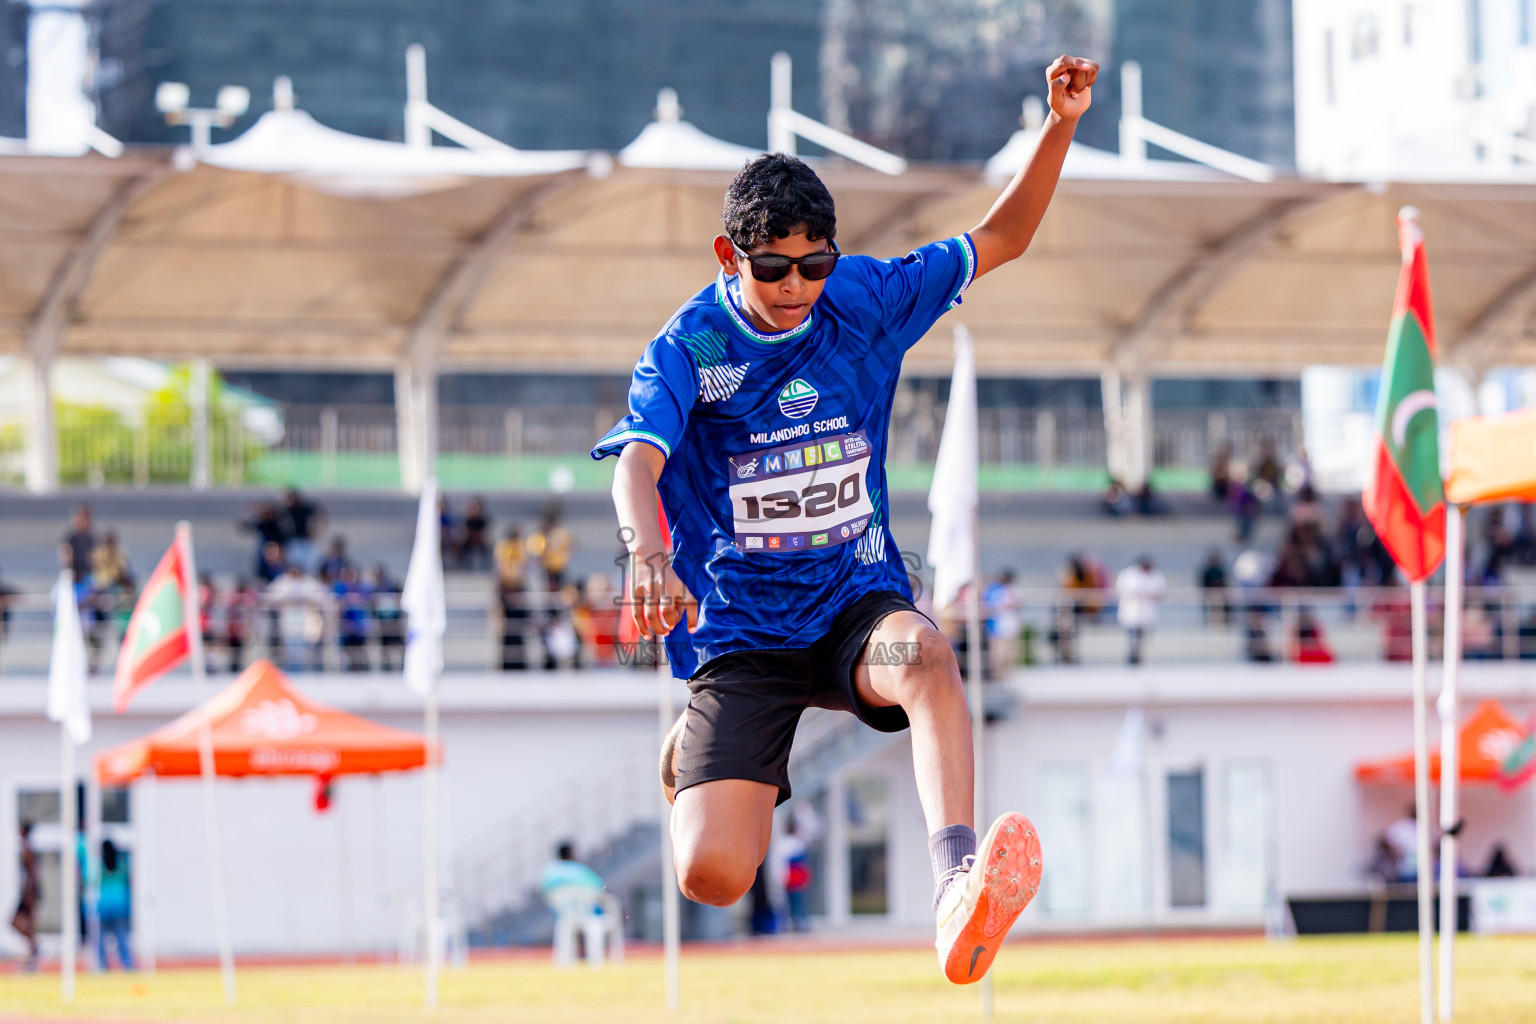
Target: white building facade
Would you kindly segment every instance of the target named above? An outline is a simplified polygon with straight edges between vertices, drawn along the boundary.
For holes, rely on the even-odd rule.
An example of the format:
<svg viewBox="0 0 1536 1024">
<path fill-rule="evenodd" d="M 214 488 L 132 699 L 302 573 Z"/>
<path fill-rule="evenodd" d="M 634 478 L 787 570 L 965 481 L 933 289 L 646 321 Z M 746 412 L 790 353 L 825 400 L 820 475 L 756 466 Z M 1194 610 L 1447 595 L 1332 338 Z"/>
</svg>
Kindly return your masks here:
<svg viewBox="0 0 1536 1024">
<path fill-rule="evenodd" d="M 1404 754 L 1413 741 L 1406 665 L 1040 669 L 1007 683 L 1019 700 L 1011 715 L 988 728 L 989 808 L 1023 810 L 1037 822 L 1045 845 L 1046 880 L 1022 927 L 1042 931 L 1263 927 L 1286 896 L 1361 893 L 1376 838 L 1412 798 L 1409 788 L 1361 786 L 1352 771 L 1360 761 Z M 444 867 L 449 906 L 468 923 L 503 896 L 518 896 L 559 837 L 591 850 L 606 836 L 660 815 L 654 761 L 659 726 L 654 675 L 451 678 L 444 683 Z M 331 810 L 316 813 L 312 779 L 220 781 L 219 814 L 235 948 L 242 956 L 409 952 L 420 923 L 422 793 L 419 773 L 339 781 Z M 808 797 L 827 827 L 816 845 L 814 907 L 824 928 L 872 928 L 921 935 L 931 926 L 931 872 L 907 741 L 904 736 L 832 772 L 829 787 Z M 196 780 L 163 780 L 106 802 L 104 832 L 132 851 L 135 942 L 164 956 L 210 954 L 214 947 L 202 800 Z M 17 892 L 17 819 L 31 814 L 45 862 L 45 899 L 56 898 L 58 827 L 46 821 L 50 793 L 57 808 L 58 729 L 43 717 L 43 681 L 8 680 L 0 693 L 0 892 Z M 1463 862 L 1479 868 L 1499 841 L 1527 873 L 1536 867 L 1536 786 L 1507 794 L 1486 786 L 1466 788 Z M 321 701 L 411 729 L 421 721 L 411 695 L 395 678 L 299 677 L 297 685 Z M 105 687 L 97 683 L 95 751 L 143 734 L 191 704 L 190 686 L 169 679 L 148 689 L 126 716 L 112 716 Z M 1536 706 L 1536 675 L 1520 664 L 1469 664 L 1463 674 L 1464 709 L 1491 697 L 1522 721 Z M 642 919 L 652 915 L 644 878 L 623 892 Z"/>
</svg>

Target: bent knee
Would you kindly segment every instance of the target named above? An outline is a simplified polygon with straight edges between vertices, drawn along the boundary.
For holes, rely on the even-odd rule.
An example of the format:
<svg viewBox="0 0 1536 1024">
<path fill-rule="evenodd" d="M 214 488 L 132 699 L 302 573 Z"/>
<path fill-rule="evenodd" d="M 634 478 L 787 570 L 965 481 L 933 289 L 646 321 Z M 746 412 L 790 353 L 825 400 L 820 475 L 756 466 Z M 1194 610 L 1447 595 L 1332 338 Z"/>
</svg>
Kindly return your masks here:
<svg viewBox="0 0 1536 1024">
<path fill-rule="evenodd" d="M 679 887 L 683 895 L 694 902 L 721 907 L 732 906 L 750 890 L 756 874 L 756 864 L 749 864 L 742 858 L 718 854 L 698 853 L 687 855 L 680 852 L 676 864 Z"/>
<path fill-rule="evenodd" d="M 952 688 L 959 689 L 961 682 L 958 665 L 952 645 L 948 637 L 930 623 L 914 616 L 915 621 L 903 623 L 902 627 L 881 638 L 892 647 L 886 662 L 893 667 L 896 689 L 907 691 L 902 697 L 932 696 Z"/>
</svg>

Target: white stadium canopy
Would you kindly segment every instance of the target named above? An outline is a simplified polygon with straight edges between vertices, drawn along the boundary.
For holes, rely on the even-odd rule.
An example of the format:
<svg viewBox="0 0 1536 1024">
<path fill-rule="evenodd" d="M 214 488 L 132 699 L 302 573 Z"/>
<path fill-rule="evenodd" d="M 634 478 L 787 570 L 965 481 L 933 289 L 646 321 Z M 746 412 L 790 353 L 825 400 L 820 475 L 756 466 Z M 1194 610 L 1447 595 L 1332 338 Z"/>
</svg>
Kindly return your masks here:
<svg viewBox="0 0 1536 1024">
<path fill-rule="evenodd" d="M 48 389 L 47 368 L 57 356 L 142 356 L 250 367 L 371 368 L 397 372 L 403 410 L 430 461 L 431 379 L 443 369 L 625 372 L 679 302 L 711 279 L 721 197 L 734 169 L 758 151 L 709 137 L 681 119 L 675 97 L 662 96 L 657 119 L 614 159 L 601 154 L 521 152 L 494 142 L 466 149 L 408 144 L 358 138 L 321 126 L 300 110 L 275 109 L 239 138 L 187 160 L 187 151 L 129 150 L 119 158 L 0 155 L 0 354 L 31 358 L 40 395 Z M 1443 357 L 1471 372 L 1536 360 L 1536 181 L 1345 183 L 1278 178 L 1268 168 L 1133 121 L 1118 156 L 1075 144 L 1055 200 L 1027 256 L 977 282 L 956 314 L 972 331 L 983 375 L 1102 375 L 1133 390 L 1151 375 L 1292 374 L 1309 365 L 1379 365 L 1399 261 L 1394 215 L 1406 203 L 1419 206 L 1429 247 Z M 816 162 L 837 200 L 842 249 L 888 257 L 975 225 L 1032 146 L 1032 131 L 1019 132 L 987 166 L 911 166 L 822 127 L 801 133 L 882 169 L 831 156 Z M 909 370 L 946 374 L 951 360 L 947 331 L 939 329 L 910 353 Z M 775 95 L 779 148 L 791 149 L 806 120 Z M 1145 138 L 1176 150 L 1187 142 L 1205 164 L 1147 159 Z"/>
</svg>

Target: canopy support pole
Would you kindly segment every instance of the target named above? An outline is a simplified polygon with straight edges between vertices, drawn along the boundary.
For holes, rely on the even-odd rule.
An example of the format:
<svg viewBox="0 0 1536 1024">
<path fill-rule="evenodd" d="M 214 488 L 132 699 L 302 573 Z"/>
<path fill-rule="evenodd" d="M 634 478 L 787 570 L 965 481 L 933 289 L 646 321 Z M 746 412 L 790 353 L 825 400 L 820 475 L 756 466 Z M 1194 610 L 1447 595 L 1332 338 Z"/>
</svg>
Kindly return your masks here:
<svg viewBox="0 0 1536 1024">
<path fill-rule="evenodd" d="M 1428 650 L 1426 600 L 1426 585 L 1423 579 L 1410 583 L 1412 631 L 1416 847 L 1420 1013 L 1420 1024 L 1432 1024 L 1434 1008 L 1434 971 L 1433 948 L 1434 930 L 1432 880 L 1430 876 L 1430 800 L 1427 713 L 1427 672 Z"/>
<path fill-rule="evenodd" d="M 215 763 L 211 727 L 205 716 L 197 731 L 200 772 L 204 799 L 205 819 L 213 889 L 212 898 L 223 992 L 227 1003 L 234 1006 L 236 999 L 236 978 L 231 939 L 227 895 L 218 829 Z M 183 562 L 187 576 L 182 589 L 184 626 L 188 637 L 189 659 L 200 706 L 206 690 L 206 665 L 202 639 L 199 591 L 190 523 L 183 521 L 176 526 L 176 542 L 181 545 Z"/>
<path fill-rule="evenodd" d="M 437 439 L 437 375 L 434 367 L 422 360 L 406 358 L 397 364 L 395 376 L 395 393 L 397 424 L 397 441 L 402 487 L 408 493 L 419 494 L 426 478 L 434 474 Z"/>
<path fill-rule="evenodd" d="M 1441 723 L 1440 879 L 1439 1020 L 1446 1023 L 1453 1019 L 1454 997 L 1454 951 L 1458 920 L 1456 833 L 1458 819 L 1457 800 L 1460 771 L 1458 724 L 1458 687 L 1461 656 L 1461 628 L 1463 593 L 1464 527 L 1464 506 L 1448 503 L 1446 519 L 1446 578 L 1444 644 L 1444 682 L 1438 701 L 1438 710 Z"/>
<path fill-rule="evenodd" d="M 51 377 L 53 362 L 51 357 L 34 354 L 27 360 L 30 372 L 30 404 L 25 434 L 24 472 L 27 490 L 35 494 L 50 494 L 58 489 L 59 480 L 56 424 Z"/>
</svg>

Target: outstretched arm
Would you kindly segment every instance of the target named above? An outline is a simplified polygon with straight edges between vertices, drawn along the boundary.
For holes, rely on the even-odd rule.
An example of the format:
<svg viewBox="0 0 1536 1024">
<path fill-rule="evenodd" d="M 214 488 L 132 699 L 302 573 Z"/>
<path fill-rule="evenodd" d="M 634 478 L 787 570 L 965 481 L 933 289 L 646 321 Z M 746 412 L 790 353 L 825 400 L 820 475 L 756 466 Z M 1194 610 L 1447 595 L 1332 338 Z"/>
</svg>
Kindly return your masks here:
<svg viewBox="0 0 1536 1024">
<path fill-rule="evenodd" d="M 981 223 L 969 232 L 976 251 L 976 277 L 1024 254 L 1049 204 L 1079 118 L 1091 106 L 1091 88 L 1100 69 L 1096 61 L 1062 55 L 1048 69 L 1050 111 L 1032 157 L 1006 187 Z"/>
</svg>

